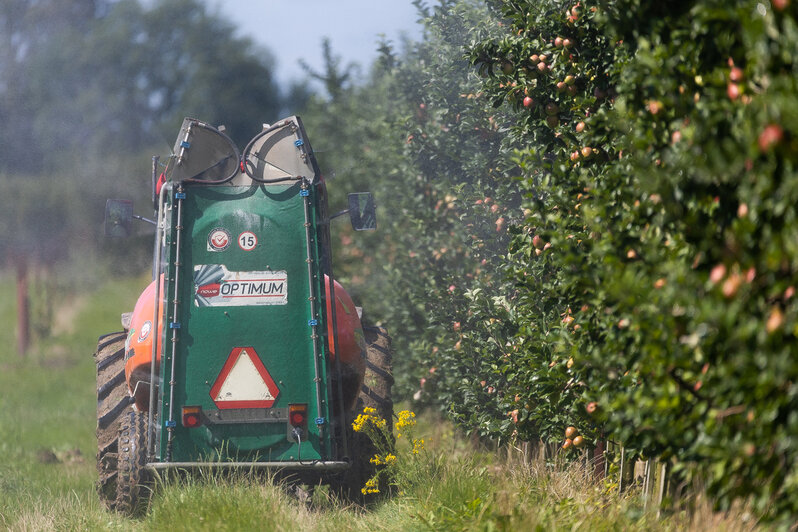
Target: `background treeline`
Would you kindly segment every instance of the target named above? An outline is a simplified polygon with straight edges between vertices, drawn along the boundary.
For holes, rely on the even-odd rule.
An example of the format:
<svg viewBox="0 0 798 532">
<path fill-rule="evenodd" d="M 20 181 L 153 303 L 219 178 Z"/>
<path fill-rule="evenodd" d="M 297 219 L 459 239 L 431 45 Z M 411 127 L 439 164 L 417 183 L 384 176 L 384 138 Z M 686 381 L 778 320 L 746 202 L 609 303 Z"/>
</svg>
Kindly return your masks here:
<svg viewBox="0 0 798 532">
<path fill-rule="evenodd" d="M 59 25 L 67 15 L 56 15 L 48 32 L 3 32 L 10 48 L 1 61 L 0 111 L 6 120 L 21 116 L 18 135 L 6 127 L 0 144 L 4 211 L 1 252 L 6 257 L 29 242 L 53 240 L 53 258 L 77 250 L 115 268 L 147 266 L 149 241 L 144 236 L 136 254 L 129 245 L 96 243 L 104 198 L 110 193 L 149 196 L 149 149 L 165 156 L 184 114 L 225 125 L 239 143 L 280 114 L 301 114 L 336 203 L 350 190 L 374 191 L 380 208 L 377 235 L 353 235 L 340 223 L 338 272 L 372 319 L 387 325 L 395 338 L 397 388 L 404 397 L 440 408 L 465 428 L 502 442 L 534 441 L 561 442 L 565 426 L 576 425 L 591 445 L 606 438 L 646 457 L 671 462 L 675 483 L 706 485 L 722 507 L 750 496 L 757 512 L 787 523 L 798 513 L 798 405 L 795 283 L 798 272 L 797 195 L 796 8 L 789 0 L 652 3 L 639 0 L 560 2 L 449 0 L 416 3 L 426 31 L 421 42 L 382 45 L 380 58 L 357 83 L 327 47 L 322 94 L 279 90 L 270 78 L 270 58 L 195 1 L 185 0 L 142 7 L 136 2 L 72 2 L 79 23 Z M 25 23 L 5 6 L 45 7 L 47 2 L 9 2 L 0 7 L 3 26 Z M 43 231 L 27 233 L 42 208 L 57 215 Z"/>
</svg>

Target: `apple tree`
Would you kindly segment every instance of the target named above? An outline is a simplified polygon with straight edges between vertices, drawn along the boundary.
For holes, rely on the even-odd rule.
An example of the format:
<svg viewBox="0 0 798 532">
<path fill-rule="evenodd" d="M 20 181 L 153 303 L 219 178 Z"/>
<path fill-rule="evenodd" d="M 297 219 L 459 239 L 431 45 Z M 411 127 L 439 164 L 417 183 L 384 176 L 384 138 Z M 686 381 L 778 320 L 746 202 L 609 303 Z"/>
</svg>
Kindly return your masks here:
<svg viewBox="0 0 798 532">
<path fill-rule="evenodd" d="M 471 49 L 471 59 L 485 76 L 485 91 L 521 113 L 512 132 L 527 145 L 516 157 L 527 171 L 523 184 L 529 214 L 510 246 L 516 282 L 525 288 L 521 304 L 514 307 L 523 353 L 527 358 L 528 400 L 533 408 L 540 381 L 567 358 L 579 399 L 596 430 L 646 455 L 673 461 L 676 474 L 686 480 L 702 478 L 721 507 L 750 496 L 760 514 L 787 519 L 796 513 L 796 378 L 795 301 L 796 265 L 794 199 L 796 112 L 792 102 L 795 96 L 796 7 L 789 2 L 683 2 L 676 5 L 629 2 L 518 2 L 498 4 L 510 30 L 500 39 L 485 39 Z"/>
</svg>

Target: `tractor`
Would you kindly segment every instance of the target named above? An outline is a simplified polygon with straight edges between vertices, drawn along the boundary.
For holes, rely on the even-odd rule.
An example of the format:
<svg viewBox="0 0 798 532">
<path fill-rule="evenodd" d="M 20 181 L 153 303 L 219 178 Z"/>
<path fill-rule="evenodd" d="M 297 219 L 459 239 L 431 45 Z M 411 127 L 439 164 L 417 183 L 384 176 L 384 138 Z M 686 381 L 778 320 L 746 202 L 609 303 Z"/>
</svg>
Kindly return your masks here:
<svg viewBox="0 0 798 532">
<path fill-rule="evenodd" d="M 107 508 L 132 516 L 146 510 L 155 479 L 169 472 L 207 470 L 272 470 L 312 483 L 326 483 L 349 494 L 357 494 L 372 472 L 373 444 L 351 430 L 353 417 L 369 406 L 390 423 L 393 413 L 390 339 L 384 328 L 364 324 L 362 311 L 334 278 L 330 232 L 331 220 L 347 213 L 355 231 L 376 229 L 376 207 L 371 193 L 353 193 L 348 195 L 348 208 L 330 215 L 325 183 L 300 118 L 295 115 L 263 128 L 241 152 L 223 130 L 193 118 L 184 119 L 172 152 L 164 164 L 154 156 L 152 178 L 154 221 L 133 214 L 132 201 L 107 200 L 105 229 L 108 236 L 128 236 L 135 218 L 155 225 L 152 281 L 141 294 L 132 311 L 121 315 L 122 331 L 100 336 L 95 354 L 97 370 L 97 442 L 98 494 Z"/>
</svg>

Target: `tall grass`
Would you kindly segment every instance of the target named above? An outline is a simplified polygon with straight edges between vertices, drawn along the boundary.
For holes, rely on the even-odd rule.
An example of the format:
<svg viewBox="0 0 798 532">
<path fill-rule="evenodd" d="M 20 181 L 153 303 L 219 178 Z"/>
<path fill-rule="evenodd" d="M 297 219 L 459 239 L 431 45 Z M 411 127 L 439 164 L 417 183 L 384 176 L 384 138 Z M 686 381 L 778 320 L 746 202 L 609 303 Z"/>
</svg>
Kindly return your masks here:
<svg viewBox="0 0 798 532">
<path fill-rule="evenodd" d="M 93 487 L 96 445 L 94 435 L 96 421 L 94 364 L 93 355 L 98 335 L 121 329 L 119 314 L 131 308 L 146 279 L 108 282 L 94 292 L 62 301 L 57 312 L 71 314 L 70 325 L 56 337 L 34 343 L 25 357 L 17 356 L 14 333 L 15 315 L 14 281 L 8 276 L 0 277 L 0 317 L 7 326 L 0 328 L 0 487 L 0 527 L 27 529 L 51 529 L 69 515 L 82 515 L 85 509 L 93 505 L 99 511 Z"/>
<path fill-rule="evenodd" d="M 365 508 L 342 501 L 322 487 L 306 498 L 296 496 L 295 486 L 261 477 L 212 473 L 162 482 L 157 486 L 149 512 L 143 518 L 131 520 L 104 510 L 95 493 L 95 388 L 93 352 L 97 336 L 119 329 L 119 313 L 130 309 L 147 278 L 108 282 L 93 292 L 64 303 L 60 312 L 72 312 L 71 326 L 60 328 L 56 337 L 36 344 L 27 358 L 20 359 L 14 350 L 13 327 L 0 328 L 0 451 L 0 530 L 247 530 L 337 532 L 343 530 L 382 531 L 443 530 L 751 530 L 754 525 L 743 509 L 727 515 L 714 513 L 704 500 L 691 512 L 676 512 L 658 517 L 654 509 L 644 509 L 643 500 L 635 490 L 619 496 L 610 485 L 595 481 L 580 466 L 560 467 L 476 448 L 448 424 L 431 414 L 420 415 L 416 435 L 426 440 L 426 451 L 407 461 L 392 494 Z M 12 279 L 0 276 L 0 318 L 13 325 L 14 303 Z"/>
</svg>

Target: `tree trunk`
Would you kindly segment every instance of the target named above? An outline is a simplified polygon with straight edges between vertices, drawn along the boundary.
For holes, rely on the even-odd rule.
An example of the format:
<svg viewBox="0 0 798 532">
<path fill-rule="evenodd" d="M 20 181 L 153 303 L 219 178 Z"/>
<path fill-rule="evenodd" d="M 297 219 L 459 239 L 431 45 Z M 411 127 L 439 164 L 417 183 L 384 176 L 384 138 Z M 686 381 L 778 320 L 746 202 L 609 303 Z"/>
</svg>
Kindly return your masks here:
<svg viewBox="0 0 798 532">
<path fill-rule="evenodd" d="M 15 258 L 17 296 L 17 348 L 19 356 L 24 357 L 28 349 L 30 337 L 29 313 L 28 275 L 27 262 L 22 256 Z"/>
<path fill-rule="evenodd" d="M 601 480 L 605 478 L 605 457 L 604 453 L 606 449 L 606 441 L 602 435 L 597 441 L 593 454 L 594 474 L 595 478 Z"/>
</svg>

